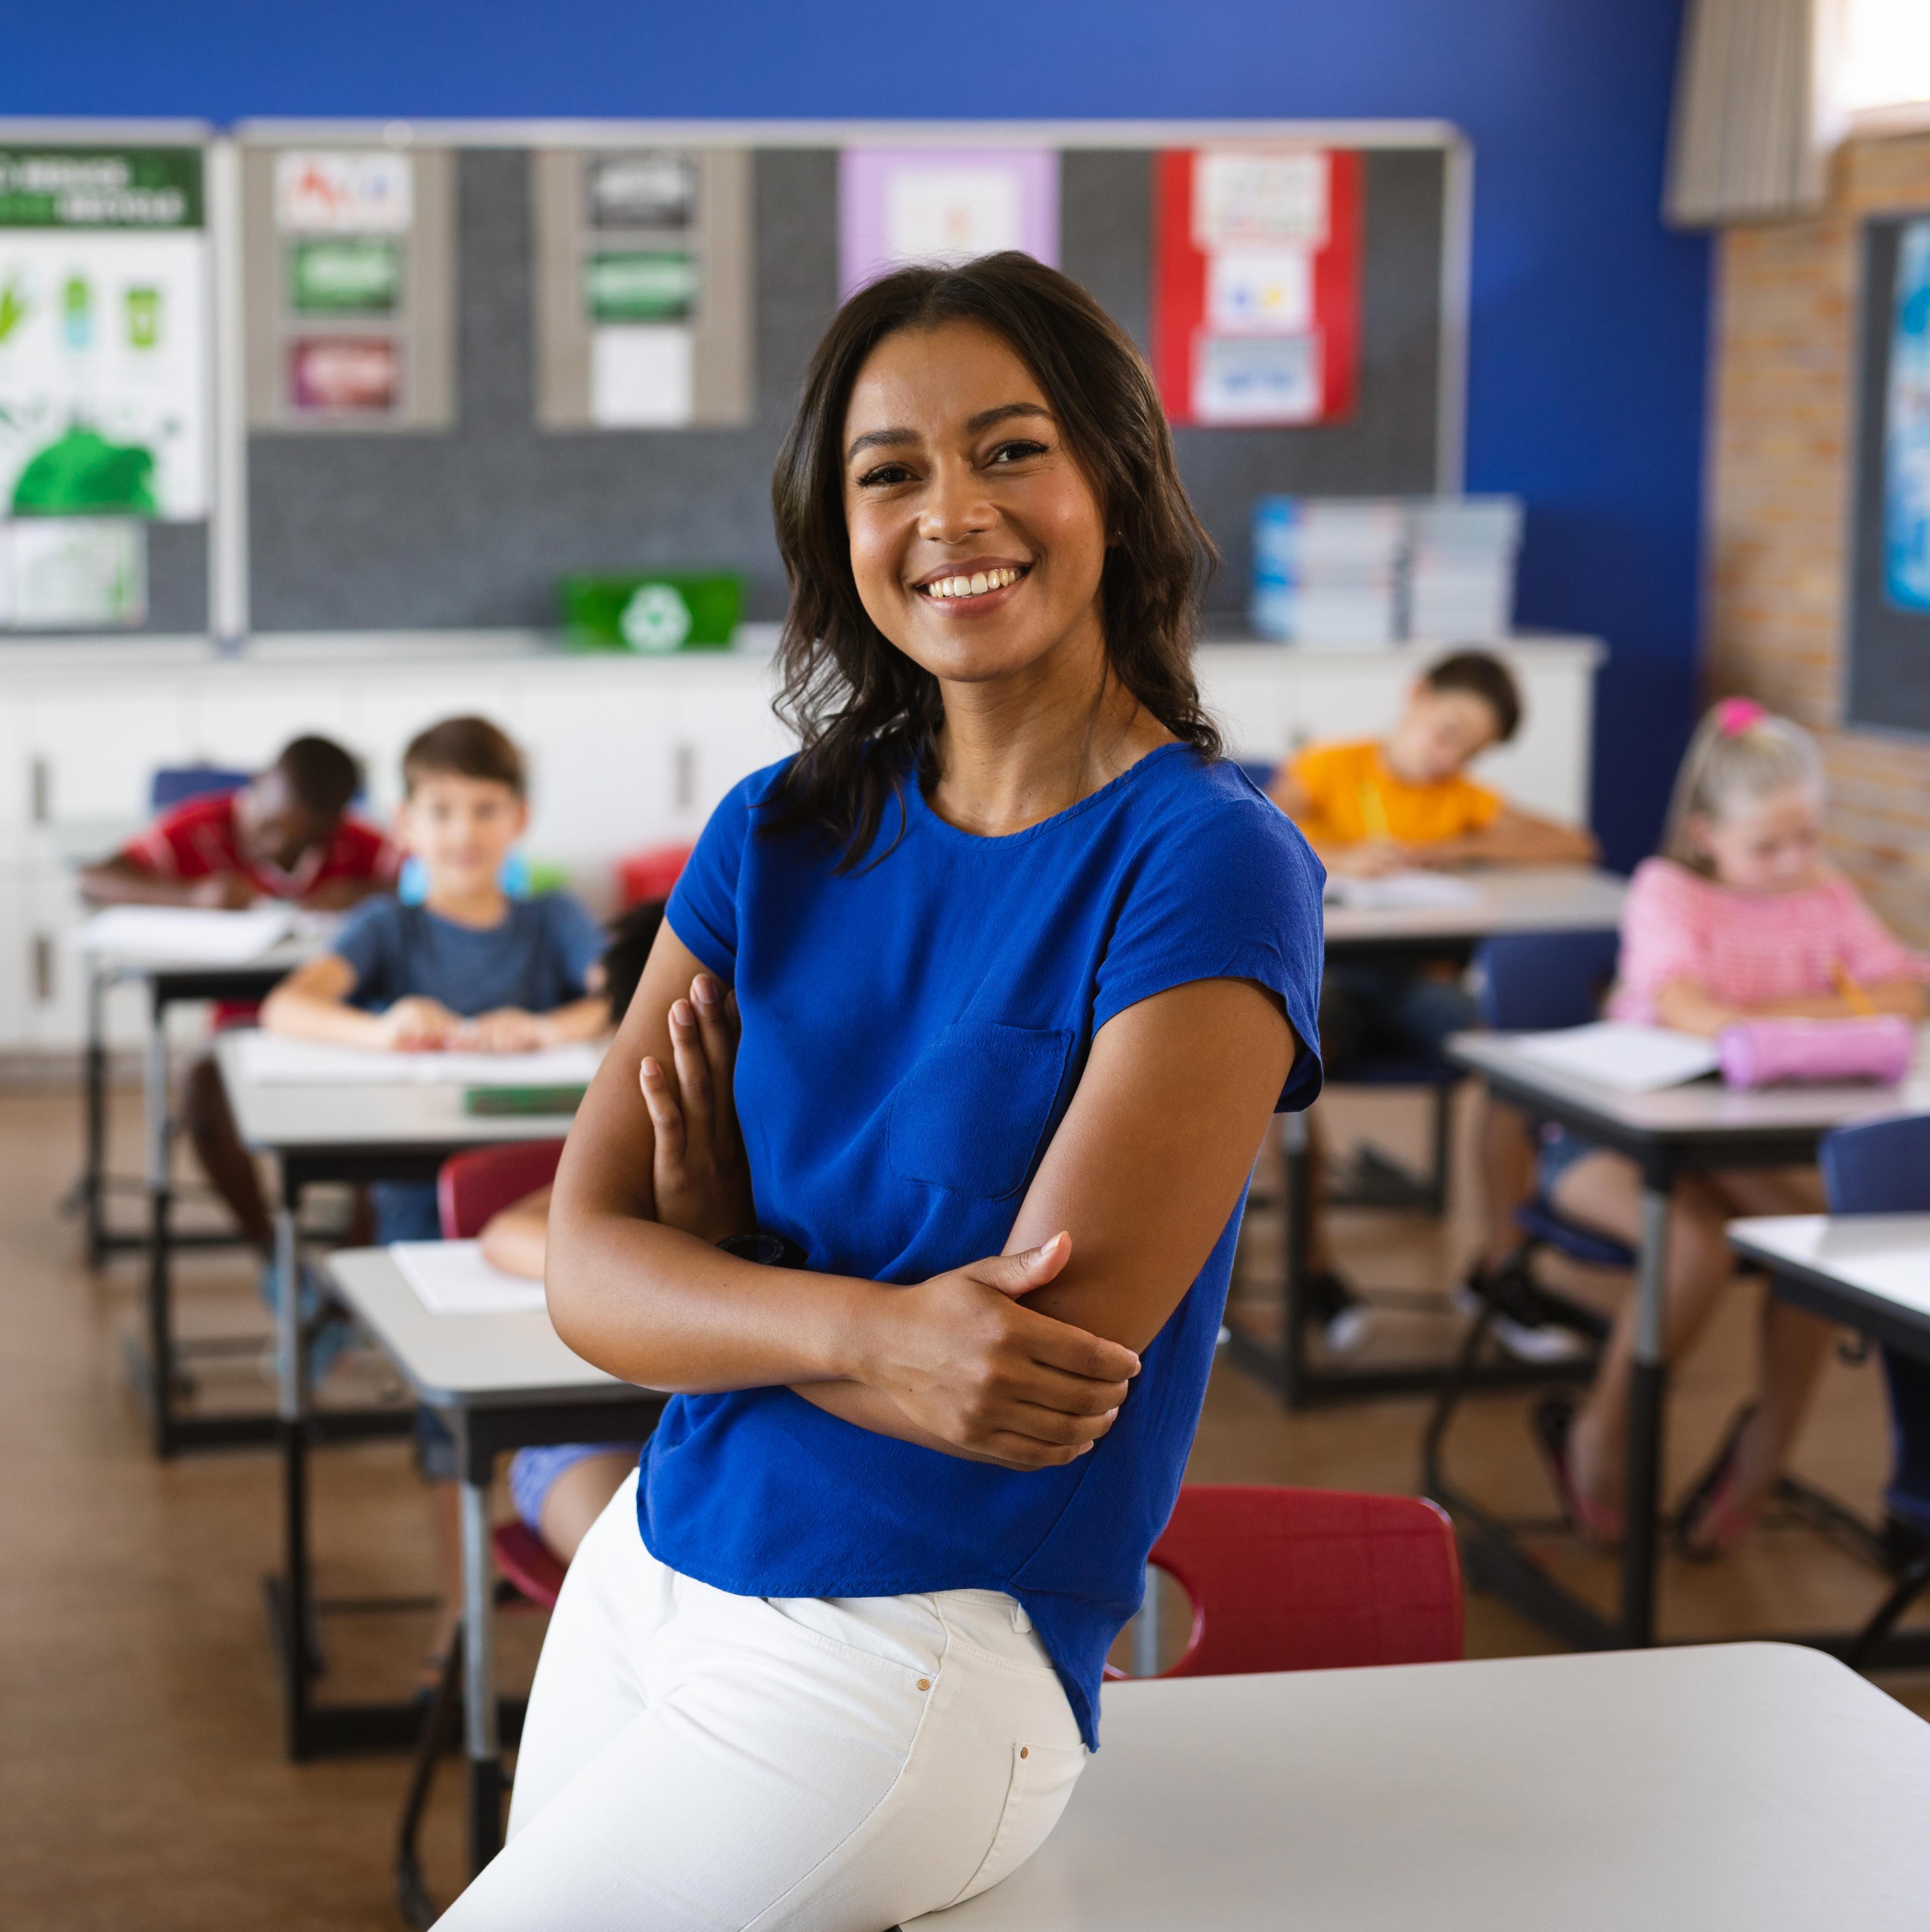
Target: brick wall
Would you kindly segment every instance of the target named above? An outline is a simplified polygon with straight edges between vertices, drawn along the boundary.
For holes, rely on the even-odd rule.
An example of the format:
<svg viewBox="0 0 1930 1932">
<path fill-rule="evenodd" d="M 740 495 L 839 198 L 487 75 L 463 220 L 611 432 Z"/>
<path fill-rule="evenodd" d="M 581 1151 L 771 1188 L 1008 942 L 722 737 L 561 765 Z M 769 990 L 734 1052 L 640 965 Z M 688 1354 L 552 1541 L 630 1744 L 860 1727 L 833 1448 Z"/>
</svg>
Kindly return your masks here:
<svg viewBox="0 0 1930 1932">
<path fill-rule="evenodd" d="M 1817 219 L 1734 228 L 1722 236 L 1718 256 L 1707 520 L 1710 570 L 1707 673 L 1710 695 L 1745 693 L 1815 730 L 1825 749 L 1830 781 L 1830 836 L 1835 857 L 1896 929 L 1919 945 L 1930 946 L 1930 741 L 1842 729 L 1841 696 L 1854 404 L 1857 234 L 1865 214 L 1930 206 L 1930 136 L 1851 145 L 1837 157 L 1827 207 Z"/>
</svg>

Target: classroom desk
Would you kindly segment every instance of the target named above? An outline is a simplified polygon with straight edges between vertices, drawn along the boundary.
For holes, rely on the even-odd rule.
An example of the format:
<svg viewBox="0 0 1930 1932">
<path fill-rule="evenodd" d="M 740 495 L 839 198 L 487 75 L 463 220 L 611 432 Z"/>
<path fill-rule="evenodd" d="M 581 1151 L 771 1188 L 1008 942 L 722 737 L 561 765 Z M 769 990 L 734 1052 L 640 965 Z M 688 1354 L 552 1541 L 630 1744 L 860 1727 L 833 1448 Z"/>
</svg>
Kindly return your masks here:
<svg viewBox="0 0 1930 1932">
<path fill-rule="evenodd" d="M 1335 963 L 1464 956 L 1484 938 L 1531 932 L 1613 932 L 1618 925 L 1627 881 L 1617 875 L 1585 866 L 1496 868 L 1457 875 L 1475 895 L 1461 905 L 1365 908 L 1330 903 L 1324 909 L 1325 955 Z M 1235 1330 L 1234 1358 L 1275 1388 L 1290 1410 L 1321 1402 L 1425 1392 L 1437 1385 L 1446 1366 L 1440 1360 L 1359 1366 L 1340 1363 L 1314 1368 L 1307 1360 L 1305 1307 L 1308 1194 L 1312 1184 L 1305 1114 L 1282 1116 L 1281 1128 L 1286 1200 L 1280 1342 L 1274 1347 Z M 1502 1386 L 1548 1380 L 1560 1374 L 1549 1366 L 1508 1360 L 1481 1369 L 1476 1378 L 1479 1386 Z M 1444 1106 L 1437 1116 L 1436 1165 L 1445 1164 L 1447 1117 Z"/>
<path fill-rule="evenodd" d="M 170 1172 L 173 1125 L 169 1111 L 166 1019 L 169 1006 L 206 1000 L 258 1003 L 287 974 L 317 952 L 318 938 L 291 938 L 253 961 L 205 964 L 142 956 L 127 950 L 86 950 L 86 1034 L 84 1054 L 85 1149 L 79 1194 L 85 1226 L 88 1264 L 97 1268 L 110 1252 L 145 1247 L 148 1256 L 145 1349 L 132 1351 L 135 1382 L 148 1404 L 154 1453 L 162 1459 L 185 1449 L 273 1441 L 274 1418 L 255 1412 L 179 1415 L 174 1406 L 180 1358 L 187 1352 L 172 1334 L 172 1262 L 178 1247 L 235 1244 L 238 1235 L 181 1235 L 172 1228 L 173 1193 Z M 147 1013 L 142 1052 L 144 1178 L 148 1208 L 147 1230 L 139 1234 L 113 1229 L 106 1217 L 105 1153 L 107 1098 L 105 1008 L 111 987 L 130 982 L 145 986 Z"/>
<path fill-rule="evenodd" d="M 457 1440 L 461 1474 L 464 1610 L 464 1727 L 470 1872 L 479 1871 L 501 1845 L 502 1781 L 493 1639 L 493 1603 L 490 1492 L 498 1455 L 523 1446 L 582 1440 L 640 1440 L 649 1436 L 667 1398 L 619 1381 L 574 1355 L 557 1336 L 546 1313 L 442 1316 L 429 1313 L 385 1249 L 337 1251 L 325 1264 L 336 1288 L 408 1382 L 418 1400 L 436 1411 Z"/>
<path fill-rule="evenodd" d="M 1930 1364 L 1930 1214 L 1751 1217 L 1731 1222 L 1726 1232 L 1733 1249 L 1770 1271 L 1778 1296 L 1833 1322 L 1849 1327 L 1905 1356 Z M 1857 1669 L 1930 1664 L 1930 1631 L 1893 1635 L 1895 1623 L 1920 1590 L 1921 1570 L 1909 1563 L 1898 1568 L 1892 1592 L 1863 1629 L 1830 1645 Z"/>
<path fill-rule="evenodd" d="M 1497 1096 L 1630 1157 L 1641 1171 L 1644 1200 L 1636 1289 L 1637 1325 L 1629 1426 L 1627 1526 L 1623 1546 L 1620 1612 L 1612 1622 L 1557 1583 L 1493 1515 L 1430 1471 L 1427 1490 L 1473 1532 L 1464 1544 L 1470 1576 L 1558 1636 L 1585 1648 L 1647 1645 L 1655 1640 L 1655 1589 L 1666 1366 L 1661 1352 L 1671 1192 L 1677 1178 L 1690 1172 L 1799 1165 L 1812 1160 L 1821 1136 L 1848 1122 L 1930 1105 L 1930 1029 L 1924 1030 L 1913 1072 L 1902 1086 L 1791 1086 L 1738 1092 L 1709 1078 L 1650 1093 L 1625 1093 L 1536 1063 L 1508 1035 L 1461 1034 L 1448 1042 L 1448 1058 L 1480 1076 Z"/>
<path fill-rule="evenodd" d="M 461 1112 L 461 1090 L 454 1085 L 253 1084 L 244 1072 L 238 1035 L 216 1041 L 217 1062 L 244 1146 L 277 1162 L 281 1182 L 276 1218 L 277 1264 L 282 1280 L 277 1321 L 277 1436 L 284 1463 L 284 1570 L 269 1583 L 271 1618 L 282 1678 L 287 1750 L 297 1760 L 341 1750 L 406 1748 L 414 1744 L 421 1714 L 413 1706 L 317 1706 L 310 1695 L 314 1666 L 309 1629 L 313 1610 L 307 1550 L 307 1454 L 313 1441 L 406 1431 L 407 1412 L 313 1412 L 299 1316 L 295 1218 L 302 1190 L 315 1183 L 431 1180 L 450 1156 L 482 1144 L 563 1138 L 571 1124 L 571 1115 L 475 1116 Z"/>
<path fill-rule="evenodd" d="M 966 1904 L 913 1921 L 906 1932 L 1708 1932 L 1748 1927 L 1749 1932 L 1916 1932 L 1930 1910 L 1930 1726 L 1831 1659 L 1794 1646 L 1753 1643 L 1659 1651 L 1107 1684 L 1103 1693 L 1101 1741 L 1053 1837 L 1012 1878 Z"/>
</svg>

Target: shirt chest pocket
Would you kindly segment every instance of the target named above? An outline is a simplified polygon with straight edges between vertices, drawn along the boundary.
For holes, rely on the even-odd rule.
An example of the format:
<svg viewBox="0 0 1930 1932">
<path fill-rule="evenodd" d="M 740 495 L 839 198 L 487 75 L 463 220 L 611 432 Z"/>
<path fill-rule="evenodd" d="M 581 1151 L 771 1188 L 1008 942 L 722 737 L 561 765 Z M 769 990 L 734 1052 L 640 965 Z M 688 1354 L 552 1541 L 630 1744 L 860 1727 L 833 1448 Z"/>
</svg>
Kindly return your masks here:
<svg viewBox="0 0 1930 1932">
<path fill-rule="evenodd" d="M 940 1031 L 901 1082 L 892 1099 L 888 1133 L 890 1166 L 898 1177 L 984 1199 L 1015 1194 L 1031 1172 L 1050 1128 L 1074 1040 L 1070 1030 L 1025 1028 L 993 1022 L 964 1022 Z"/>
</svg>

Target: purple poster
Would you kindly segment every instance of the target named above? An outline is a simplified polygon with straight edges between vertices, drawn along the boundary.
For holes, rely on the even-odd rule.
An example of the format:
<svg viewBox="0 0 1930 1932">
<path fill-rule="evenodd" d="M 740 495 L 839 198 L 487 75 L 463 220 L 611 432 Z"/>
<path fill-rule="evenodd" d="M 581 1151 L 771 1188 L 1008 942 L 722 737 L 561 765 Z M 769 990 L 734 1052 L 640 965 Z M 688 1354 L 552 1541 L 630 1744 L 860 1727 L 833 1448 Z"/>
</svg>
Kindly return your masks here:
<svg viewBox="0 0 1930 1932">
<path fill-rule="evenodd" d="M 956 262 L 1015 248 L 1055 268 L 1059 258 L 1059 160 L 1056 151 L 987 147 L 949 148 L 850 148 L 840 154 L 841 299 L 890 269 L 910 263 Z"/>
</svg>

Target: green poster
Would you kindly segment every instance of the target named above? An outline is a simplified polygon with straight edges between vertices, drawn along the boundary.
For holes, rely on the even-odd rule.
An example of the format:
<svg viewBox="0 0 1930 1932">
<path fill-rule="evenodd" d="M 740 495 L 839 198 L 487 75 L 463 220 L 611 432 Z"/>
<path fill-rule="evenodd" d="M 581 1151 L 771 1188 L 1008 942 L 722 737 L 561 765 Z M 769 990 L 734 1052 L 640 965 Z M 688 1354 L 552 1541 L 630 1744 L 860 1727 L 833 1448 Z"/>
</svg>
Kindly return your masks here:
<svg viewBox="0 0 1930 1932">
<path fill-rule="evenodd" d="M 289 249 L 289 306 L 295 313 L 306 315 L 384 315 L 394 313 L 399 304 L 401 277 L 399 248 L 395 242 L 385 238 L 329 238 L 297 242 Z"/>
<path fill-rule="evenodd" d="M 596 254 L 586 264 L 586 304 L 590 320 L 600 323 L 674 322 L 689 318 L 697 303 L 699 278 L 697 261 L 691 254 L 679 251 L 637 251 Z"/>
</svg>

